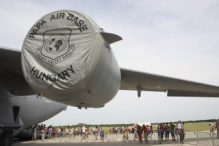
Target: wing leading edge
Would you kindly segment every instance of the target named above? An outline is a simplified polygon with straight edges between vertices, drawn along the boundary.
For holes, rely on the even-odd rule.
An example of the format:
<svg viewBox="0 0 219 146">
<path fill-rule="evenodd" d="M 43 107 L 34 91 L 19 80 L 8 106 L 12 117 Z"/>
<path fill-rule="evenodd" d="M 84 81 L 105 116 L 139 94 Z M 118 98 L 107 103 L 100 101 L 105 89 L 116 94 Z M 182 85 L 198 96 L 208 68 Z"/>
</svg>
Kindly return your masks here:
<svg viewBox="0 0 219 146">
<path fill-rule="evenodd" d="M 162 76 L 148 73 L 144 73 L 136 71 L 125 69 L 121 69 L 121 83 L 120 90 L 137 90 L 139 89 L 143 91 L 150 91 L 167 92 L 167 96 L 176 96 L 205 97 L 219 97 L 219 87 L 217 86 L 210 85 L 189 81 Z M 20 56 L 21 58 L 21 52 L 16 50 L 4 47 L 0 47 L 0 85 L 8 89 L 11 94 L 18 95 L 31 95 L 35 93 L 30 87 L 27 83 L 22 74 Z"/>
<path fill-rule="evenodd" d="M 167 92 L 167 96 L 174 96 L 195 97 L 219 97 L 219 86 L 208 85 L 206 84 L 189 81 L 185 80 L 162 76 L 148 73 L 144 73 L 136 71 L 134 71 L 126 69 L 121 69 L 121 83 L 120 90 L 133 90 L 150 91 Z"/>
</svg>

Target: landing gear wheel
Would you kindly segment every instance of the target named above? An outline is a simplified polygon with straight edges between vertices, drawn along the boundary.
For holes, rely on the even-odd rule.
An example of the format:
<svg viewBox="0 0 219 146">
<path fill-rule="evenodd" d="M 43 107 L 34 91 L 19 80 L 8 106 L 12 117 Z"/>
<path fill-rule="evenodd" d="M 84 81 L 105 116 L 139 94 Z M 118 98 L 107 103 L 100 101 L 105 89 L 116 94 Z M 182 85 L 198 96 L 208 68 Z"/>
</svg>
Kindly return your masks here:
<svg viewBox="0 0 219 146">
<path fill-rule="evenodd" d="M 13 141 L 12 136 L 10 135 L 3 135 L 2 139 L 1 137 L 2 146 L 11 146 Z"/>
</svg>

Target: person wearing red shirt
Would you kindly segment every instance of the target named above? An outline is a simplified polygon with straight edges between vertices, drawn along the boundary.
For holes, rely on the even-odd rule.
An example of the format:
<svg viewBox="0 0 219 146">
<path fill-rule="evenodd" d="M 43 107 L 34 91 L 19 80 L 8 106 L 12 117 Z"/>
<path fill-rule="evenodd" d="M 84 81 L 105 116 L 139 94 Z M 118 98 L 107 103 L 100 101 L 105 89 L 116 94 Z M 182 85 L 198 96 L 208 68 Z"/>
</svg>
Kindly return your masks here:
<svg viewBox="0 0 219 146">
<path fill-rule="evenodd" d="M 163 138 L 165 126 L 162 124 L 160 125 L 161 137 L 161 141 L 163 141 Z"/>
<path fill-rule="evenodd" d="M 142 143 L 142 130 L 141 126 L 138 125 L 137 127 L 137 131 L 139 138 L 140 143 Z"/>
</svg>

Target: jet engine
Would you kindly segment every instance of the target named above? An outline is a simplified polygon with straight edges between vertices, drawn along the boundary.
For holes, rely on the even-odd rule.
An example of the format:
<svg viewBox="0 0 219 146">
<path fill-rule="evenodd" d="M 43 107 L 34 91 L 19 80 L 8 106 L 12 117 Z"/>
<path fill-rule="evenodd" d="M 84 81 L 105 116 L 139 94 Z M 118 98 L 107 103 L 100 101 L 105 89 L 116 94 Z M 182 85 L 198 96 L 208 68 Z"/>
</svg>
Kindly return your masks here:
<svg viewBox="0 0 219 146">
<path fill-rule="evenodd" d="M 22 68 L 24 76 L 28 84 L 35 90 L 38 95 L 42 95 L 55 101 L 81 108 L 82 107 L 102 107 L 116 95 L 120 87 L 121 78 L 120 69 L 112 51 L 110 44 L 122 39 L 118 35 L 107 33 L 102 30 L 92 19 L 85 15 L 75 11 L 69 10 L 60 10 L 48 14 L 44 16 L 33 25 L 26 36 L 22 48 Z"/>
</svg>

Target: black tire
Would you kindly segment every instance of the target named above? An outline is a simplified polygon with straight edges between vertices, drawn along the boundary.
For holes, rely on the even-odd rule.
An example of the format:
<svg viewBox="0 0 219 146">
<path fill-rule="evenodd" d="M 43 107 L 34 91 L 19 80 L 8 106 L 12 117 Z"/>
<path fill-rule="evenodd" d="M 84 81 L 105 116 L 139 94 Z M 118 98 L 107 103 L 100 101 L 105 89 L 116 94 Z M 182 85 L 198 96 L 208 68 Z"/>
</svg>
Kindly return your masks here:
<svg viewBox="0 0 219 146">
<path fill-rule="evenodd" d="M 2 142 L 0 144 L 3 146 L 11 146 L 13 142 L 13 139 L 11 135 L 3 135 L 1 138 L 0 142 Z"/>
</svg>

